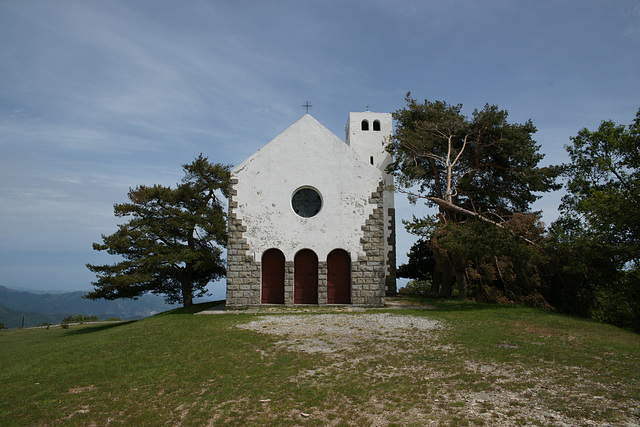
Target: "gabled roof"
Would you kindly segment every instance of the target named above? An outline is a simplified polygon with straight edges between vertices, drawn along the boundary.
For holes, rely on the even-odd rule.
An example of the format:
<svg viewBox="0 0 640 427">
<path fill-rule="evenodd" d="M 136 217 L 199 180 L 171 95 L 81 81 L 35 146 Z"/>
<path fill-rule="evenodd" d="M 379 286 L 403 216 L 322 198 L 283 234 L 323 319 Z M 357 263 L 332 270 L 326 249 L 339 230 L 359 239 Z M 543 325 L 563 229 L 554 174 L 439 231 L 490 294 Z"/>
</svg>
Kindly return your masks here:
<svg viewBox="0 0 640 427">
<path fill-rule="evenodd" d="M 307 157 L 316 155 L 347 156 L 357 157 L 357 154 L 343 141 L 309 114 L 306 114 L 243 162 L 234 169 L 234 172 L 238 172 L 257 159 L 262 157 L 267 158 L 272 157 L 276 151 L 283 161 L 292 156 L 297 157 Z"/>
</svg>

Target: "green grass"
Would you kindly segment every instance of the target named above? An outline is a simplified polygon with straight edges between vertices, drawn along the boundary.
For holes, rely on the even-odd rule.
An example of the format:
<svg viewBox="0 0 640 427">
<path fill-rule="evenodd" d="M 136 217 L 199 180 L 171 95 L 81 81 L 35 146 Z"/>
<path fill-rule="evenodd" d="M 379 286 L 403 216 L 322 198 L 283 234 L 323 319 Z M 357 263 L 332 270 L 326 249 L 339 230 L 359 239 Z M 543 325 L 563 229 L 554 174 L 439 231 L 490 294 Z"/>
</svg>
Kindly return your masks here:
<svg viewBox="0 0 640 427">
<path fill-rule="evenodd" d="M 237 324 L 257 319 L 253 314 L 192 315 L 204 306 L 175 310 L 139 321 L 49 329 L 0 331 L 0 426 L 61 424 L 66 425 L 227 425 L 350 425 L 354 424 L 423 425 L 435 420 L 441 425 L 496 425 L 508 419 L 511 424 L 534 425 L 554 425 L 554 419 L 531 415 L 534 405 L 565 419 L 613 423 L 640 420 L 640 336 L 603 324 L 518 306 L 499 306 L 456 301 L 428 301 L 438 307 L 434 310 L 388 310 L 394 314 L 424 316 L 444 322 L 445 327 L 437 332 L 417 334 L 401 342 L 364 342 L 341 354 L 306 354 L 276 344 L 284 338 L 236 328 Z"/>
</svg>

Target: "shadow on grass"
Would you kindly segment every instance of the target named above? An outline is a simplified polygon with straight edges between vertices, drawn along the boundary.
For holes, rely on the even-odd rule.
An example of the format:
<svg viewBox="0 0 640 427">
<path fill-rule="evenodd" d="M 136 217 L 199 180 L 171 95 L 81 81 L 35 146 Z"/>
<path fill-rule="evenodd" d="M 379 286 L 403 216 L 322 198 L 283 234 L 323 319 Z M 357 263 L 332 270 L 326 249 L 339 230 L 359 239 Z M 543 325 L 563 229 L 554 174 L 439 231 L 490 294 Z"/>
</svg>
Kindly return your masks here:
<svg viewBox="0 0 640 427">
<path fill-rule="evenodd" d="M 195 304 L 188 307 L 181 307 L 170 310 L 154 315 L 153 317 L 160 317 L 168 315 L 180 315 L 184 314 L 189 315 L 197 313 L 201 311 L 206 310 L 213 307 L 225 302 L 225 300 L 214 301 Z"/>
<path fill-rule="evenodd" d="M 449 300 L 443 300 L 439 301 L 434 301 L 432 304 L 436 306 L 439 311 L 453 312 L 468 311 L 486 311 L 507 310 L 517 308 L 521 308 L 520 306 L 512 305 L 504 305 L 485 303 L 480 303 L 471 301 Z"/>
<path fill-rule="evenodd" d="M 428 305 L 435 306 L 437 311 L 448 312 L 453 312 L 486 311 L 490 310 L 495 311 L 522 309 L 525 306 L 515 305 L 504 305 L 488 303 L 483 303 L 467 300 L 447 298 L 427 298 L 415 296 L 404 296 L 393 298 L 397 301 L 405 301 L 411 304 Z"/>
<path fill-rule="evenodd" d="M 64 336 L 74 335 L 78 335 L 103 331 L 108 330 L 136 322 L 138 320 L 130 320 L 126 321 L 116 322 L 111 323 L 95 325 L 79 325 L 84 327 L 79 328 L 69 329 L 68 333 Z"/>
<path fill-rule="evenodd" d="M 108 330 L 133 323 L 144 319 L 136 319 L 138 320 L 133 320 L 93 325 L 89 324 L 75 325 L 64 336 L 87 334 Z M 218 305 L 225 302 L 222 299 L 221 301 L 217 301 L 194 304 L 191 306 L 186 308 L 182 307 L 170 310 L 156 314 L 149 317 L 161 317 L 171 315 L 191 315 Z"/>
</svg>

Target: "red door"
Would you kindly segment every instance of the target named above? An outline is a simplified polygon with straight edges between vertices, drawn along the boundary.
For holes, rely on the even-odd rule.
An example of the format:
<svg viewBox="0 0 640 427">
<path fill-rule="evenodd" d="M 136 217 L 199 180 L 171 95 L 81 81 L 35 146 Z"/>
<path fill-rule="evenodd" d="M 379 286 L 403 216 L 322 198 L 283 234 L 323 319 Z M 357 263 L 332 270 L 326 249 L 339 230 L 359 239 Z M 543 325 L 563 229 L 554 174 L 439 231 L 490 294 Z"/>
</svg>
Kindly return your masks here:
<svg viewBox="0 0 640 427">
<path fill-rule="evenodd" d="M 294 303 L 299 304 L 318 304 L 318 259 L 315 253 L 308 249 L 304 249 L 296 254 L 294 262 Z"/>
<path fill-rule="evenodd" d="M 285 256 L 279 249 L 269 249 L 263 254 L 262 261 L 262 295 L 261 302 L 268 304 L 284 304 L 285 259 Z"/>
<path fill-rule="evenodd" d="M 351 263 L 349 254 L 345 251 L 340 249 L 336 249 L 329 254 L 327 258 L 327 303 L 332 304 L 351 304 L 350 296 L 351 280 Z"/>
</svg>

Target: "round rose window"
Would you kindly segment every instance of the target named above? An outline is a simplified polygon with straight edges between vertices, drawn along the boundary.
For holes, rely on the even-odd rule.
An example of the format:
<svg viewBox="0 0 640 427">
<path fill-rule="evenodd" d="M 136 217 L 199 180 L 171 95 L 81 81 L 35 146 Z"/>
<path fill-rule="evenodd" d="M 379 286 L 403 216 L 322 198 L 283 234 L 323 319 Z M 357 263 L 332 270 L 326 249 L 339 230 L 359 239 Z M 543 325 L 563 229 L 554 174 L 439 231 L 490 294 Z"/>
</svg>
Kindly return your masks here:
<svg viewBox="0 0 640 427">
<path fill-rule="evenodd" d="M 312 217 L 319 213 L 322 207 L 322 199 L 319 193 L 315 189 L 307 187 L 298 189 L 293 195 L 292 200 L 292 207 L 296 214 L 302 217 L 307 218 Z"/>
</svg>

